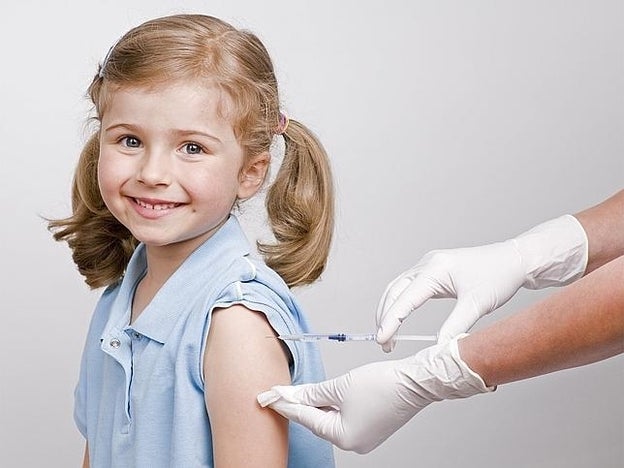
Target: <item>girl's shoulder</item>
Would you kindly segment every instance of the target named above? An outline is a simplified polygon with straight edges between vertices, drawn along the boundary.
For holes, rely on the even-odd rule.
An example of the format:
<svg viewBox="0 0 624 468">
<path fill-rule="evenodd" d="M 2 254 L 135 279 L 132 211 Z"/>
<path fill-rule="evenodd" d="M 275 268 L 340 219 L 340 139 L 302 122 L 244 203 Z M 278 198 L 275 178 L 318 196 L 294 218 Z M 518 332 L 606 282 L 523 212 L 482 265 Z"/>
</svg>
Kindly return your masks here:
<svg viewBox="0 0 624 468">
<path fill-rule="evenodd" d="M 290 315 L 298 315 L 299 307 L 291 290 L 277 273 L 266 265 L 261 258 L 250 255 L 238 257 L 232 264 L 227 275 L 226 284 L 221 294 L 227 296 L 232 303 L 248 300 L 269 305 Z"/>
</svg>

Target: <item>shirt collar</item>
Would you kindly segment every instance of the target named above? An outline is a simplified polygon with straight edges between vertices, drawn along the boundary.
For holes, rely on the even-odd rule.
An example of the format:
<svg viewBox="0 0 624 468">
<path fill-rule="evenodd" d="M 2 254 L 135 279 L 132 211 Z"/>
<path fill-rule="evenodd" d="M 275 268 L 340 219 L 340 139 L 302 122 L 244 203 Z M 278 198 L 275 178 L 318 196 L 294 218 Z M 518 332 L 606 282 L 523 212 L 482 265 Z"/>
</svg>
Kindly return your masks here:
<svg viewBox="0 0 624 468">
<path fill-rule="evenodd" d="M 183 310 L 193 307 L 193 303 L 199 299 L 198 292 L 213 280 L 218 273 L 228 266 L 233 256 L 243 256 L 249 254 L 249 243 L 236 217 L 231 215 L 221 228 L 194 251 L 172 275 L 160 289 L 146 308 L 129 328 L 149 338 L 164 344 L 174 328 Z M 146 272 L 147 264 L 144 245 L 140 244 L 136 249 L 128 265 L 116 303 L 123 311 L 129 311 L 135 287 Z M 129 314 L 125 312 L 127 326 Z"/>
</svg>

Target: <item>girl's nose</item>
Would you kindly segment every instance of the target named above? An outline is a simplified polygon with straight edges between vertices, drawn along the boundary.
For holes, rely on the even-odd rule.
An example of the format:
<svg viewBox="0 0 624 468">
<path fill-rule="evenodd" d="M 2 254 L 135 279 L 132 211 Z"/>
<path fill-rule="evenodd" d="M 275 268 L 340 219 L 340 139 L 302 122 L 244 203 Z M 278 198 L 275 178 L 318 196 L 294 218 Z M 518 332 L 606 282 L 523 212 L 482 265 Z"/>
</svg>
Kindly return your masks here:
<svg viewBox="0 0 624 468">
<path fill-rule="evenodd" d="M 161 185 L 166 186 L 170 185 L 171 181 L 171 171 L 170 160 L 167 153 L 163 151 L 153 150 L 145 151 L 141 158 L 137 173 L 137 180 L 142 183 L 149 186 L 157 186 Z"/>
</svg>

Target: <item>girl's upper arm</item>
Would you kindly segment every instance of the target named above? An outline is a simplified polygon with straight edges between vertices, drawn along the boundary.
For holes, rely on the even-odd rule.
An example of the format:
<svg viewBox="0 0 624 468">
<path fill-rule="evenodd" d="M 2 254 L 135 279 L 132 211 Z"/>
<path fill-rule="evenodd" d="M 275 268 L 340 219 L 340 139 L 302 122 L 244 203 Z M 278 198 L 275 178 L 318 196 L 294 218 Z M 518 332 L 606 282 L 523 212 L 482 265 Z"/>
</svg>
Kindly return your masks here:
<svg viewBox="0 0 624 468">
<path fill-rule="evenodd" d="M 260 407 L 256 399 L 257 394 L 274 385 L 290 383 L 288 359 L 280 341 L 274 338 L 275 334 L 264 314 L 252 311 L 241 305 L 234 305 L 226 309 L 214 309 L 204 356 L 205 400 L 211 423 L 215 467 L 286 467 L 288 457 L 288 422 L 273 411 Z"/>
<path fill-rule="evenodd" d="M 88 445 L 86 442 L 85 446 L 83 459 L 82 468 L 89 468 L 90 466 L 88 449 Z"/>
</svg>

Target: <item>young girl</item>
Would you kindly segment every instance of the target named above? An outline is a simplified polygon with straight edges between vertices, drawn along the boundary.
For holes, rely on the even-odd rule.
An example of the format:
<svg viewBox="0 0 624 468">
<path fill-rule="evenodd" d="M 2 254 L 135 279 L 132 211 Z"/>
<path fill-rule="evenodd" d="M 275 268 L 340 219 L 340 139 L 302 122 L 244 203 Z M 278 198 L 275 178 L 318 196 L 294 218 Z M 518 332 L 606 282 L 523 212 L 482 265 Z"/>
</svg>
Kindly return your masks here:
<svg viewBox="0 0 624 468">
<path fill-rule="evenodd" d="M 78 268 L 90 287 L 107 287 L 97 305 L 87 337 L 75 399 L 75 420 L 86 440 L 85 467 L 333 467 L 332 447 L 299 425 L 289 424 L 274 412 L 260 408 L 255 395 L 272 385 L 318 381 L 324 377 L 318 349 L 291 342 L 284 344 L 275 335 L 307 331 L 306 321 L 288 288 L 317 280 L 325 266 L 333 227 L 333 198 L 330 171 L 325 151 L 308 129 L 280 113 L 276 79 L 268 52 L 256 36 L 209 16 L 181 15 L 151 20 L 128 32 L 108 53 L 89 89 L 99 127 L 82 152 L 74 180 L 72 217 L 51 222 L 57 240 L 67 240 Z M 268 265 L 250 255 L 249 246 L 232 210 L 239 202 L 252 197 L 264 182 L 270 160 L 269 148 L 275 135 L 285 137 L 285 159 L 267 196 L 267 208 L 276 243 L 259 245 Z"/>
</svg>

